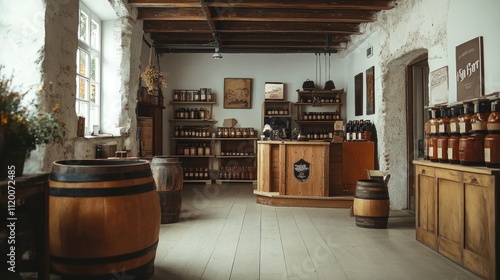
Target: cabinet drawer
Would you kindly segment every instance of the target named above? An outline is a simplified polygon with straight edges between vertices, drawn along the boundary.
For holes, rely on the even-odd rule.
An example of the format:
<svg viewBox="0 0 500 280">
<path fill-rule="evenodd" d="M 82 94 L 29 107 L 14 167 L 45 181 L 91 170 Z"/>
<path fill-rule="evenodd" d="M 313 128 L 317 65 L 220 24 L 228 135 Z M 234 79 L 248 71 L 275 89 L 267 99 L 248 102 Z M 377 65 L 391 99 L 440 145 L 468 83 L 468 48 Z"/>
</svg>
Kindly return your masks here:
<svg viewBox="0 0 500 280">
<path fill-rule="evenodd" d="M 417 166 L 416 169 L 416 173 L 420 175 L 425 175 L 431 177 L 435 177 L 435 168 L 431 167 L 423 166 Z"/>
<path fill-rule="evenodd" d="M 493 176 L 479 174 L 463 172 L 463 181 L 465 185 L 475 185 L 485 187 L 489 186 L 493 186 L 493 182 L 494 178 Z"/>
</svg>

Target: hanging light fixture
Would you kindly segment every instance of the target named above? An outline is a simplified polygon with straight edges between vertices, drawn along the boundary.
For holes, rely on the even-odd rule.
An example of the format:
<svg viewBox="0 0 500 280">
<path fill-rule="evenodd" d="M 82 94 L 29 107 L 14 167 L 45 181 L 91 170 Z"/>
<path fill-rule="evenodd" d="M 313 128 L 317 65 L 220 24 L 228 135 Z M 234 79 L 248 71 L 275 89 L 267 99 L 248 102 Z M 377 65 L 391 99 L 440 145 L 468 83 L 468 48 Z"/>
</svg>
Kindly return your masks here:
<svg viewBox="0 0 500 280">
<path fill-rule="evenodd" d="M 223 58 L 221 54 L 219 52 L 219 47 L 216 47 L 215 50 L 215 52 L 212 56 L 213 59 L 221 59 Z"/>
</svg>

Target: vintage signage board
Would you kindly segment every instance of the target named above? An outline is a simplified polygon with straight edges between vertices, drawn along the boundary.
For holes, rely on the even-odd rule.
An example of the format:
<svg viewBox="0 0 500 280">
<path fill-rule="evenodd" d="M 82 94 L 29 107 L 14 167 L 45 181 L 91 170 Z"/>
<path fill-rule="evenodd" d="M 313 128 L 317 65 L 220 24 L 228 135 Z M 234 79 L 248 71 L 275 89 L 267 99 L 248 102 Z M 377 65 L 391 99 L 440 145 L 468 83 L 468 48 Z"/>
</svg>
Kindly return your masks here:
<svg viewBox="0 0 500 280">
<path fill-rule="evenodd" d="M 457 92 L 457 101 L 464 101 L 474 99 L 484 95 L 484 76 L 483 53 L 483 37 L 477 37 L 456 47 L 456 70 Z"/>
<path fill-rule="evenodd" d="M 300 159 L 299 161 L 295 162 L 293 168 L 294 172 L 294 176 L 298 181 L 303 182 L 309 178 L 310 172 L 310 163 L 304 160 L 305 159 Z"/>
</svg>

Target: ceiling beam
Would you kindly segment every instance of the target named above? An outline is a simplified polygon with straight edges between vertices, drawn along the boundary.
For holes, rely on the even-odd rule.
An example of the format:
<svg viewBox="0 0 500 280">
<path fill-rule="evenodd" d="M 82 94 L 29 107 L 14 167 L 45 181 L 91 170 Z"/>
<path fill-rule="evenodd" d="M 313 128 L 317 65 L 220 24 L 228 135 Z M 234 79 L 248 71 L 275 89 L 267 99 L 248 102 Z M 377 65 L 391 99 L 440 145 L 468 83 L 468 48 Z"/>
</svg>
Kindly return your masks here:
<svg viewBox="0 0 500 280">
<path fill-rule="evenodd" d="M 264 0 L 242 1 L 228 1 L 212 0 L 206 2 L 207 7 L 212 8 L 258 8 L 303 9 L 339 9 L 362 10 L 386 10 L 391 9 L 395 6 L 393 0 L 374 0 L 370 1 L 362 0 L 345 0 L 327 1 L 321 0 L 299 1 L 270 1 Z M 129 4 L 133 7 L 140 7 L 138 8 L 150 7 L 159 8 L 157 7 L 174 8 L 193 8 L 200 7 L 199 1 L 193 0 L 180 0 L 176 1 L 166 0 L 129 0 Z"/>
</svg>

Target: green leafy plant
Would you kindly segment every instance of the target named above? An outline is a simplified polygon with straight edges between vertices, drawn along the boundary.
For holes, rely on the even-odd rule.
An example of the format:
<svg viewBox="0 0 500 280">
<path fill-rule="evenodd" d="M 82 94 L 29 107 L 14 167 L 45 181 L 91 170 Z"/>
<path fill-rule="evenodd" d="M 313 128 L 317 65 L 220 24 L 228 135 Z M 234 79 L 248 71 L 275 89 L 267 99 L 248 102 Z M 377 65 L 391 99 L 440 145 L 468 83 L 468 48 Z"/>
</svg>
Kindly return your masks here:
<svg viewBox="0 0 500 280">
<path fill-rule="evenodd" d="M 59 119 L 60 106 L 58 102 L 51 110 L 47 110 L 32 100 L 25 105 L 22 100 L 26 97 L 26 93 L 22 94 L 11 89 L 11 83 L 12 79 L 3 77 L 1 71 L 3 67 L 0 66 L 0 127 L 4 134 L 4 149 L 7 151 L 15 149 L 25 149 L 28 156 L 38 145 L 52 143 L 61 143 L 66 135 L 65 123 Z M 47 94 L 47 90 L 43 88 L 38 93 L 39 95 L 43 94 Z"/>
</svg>

